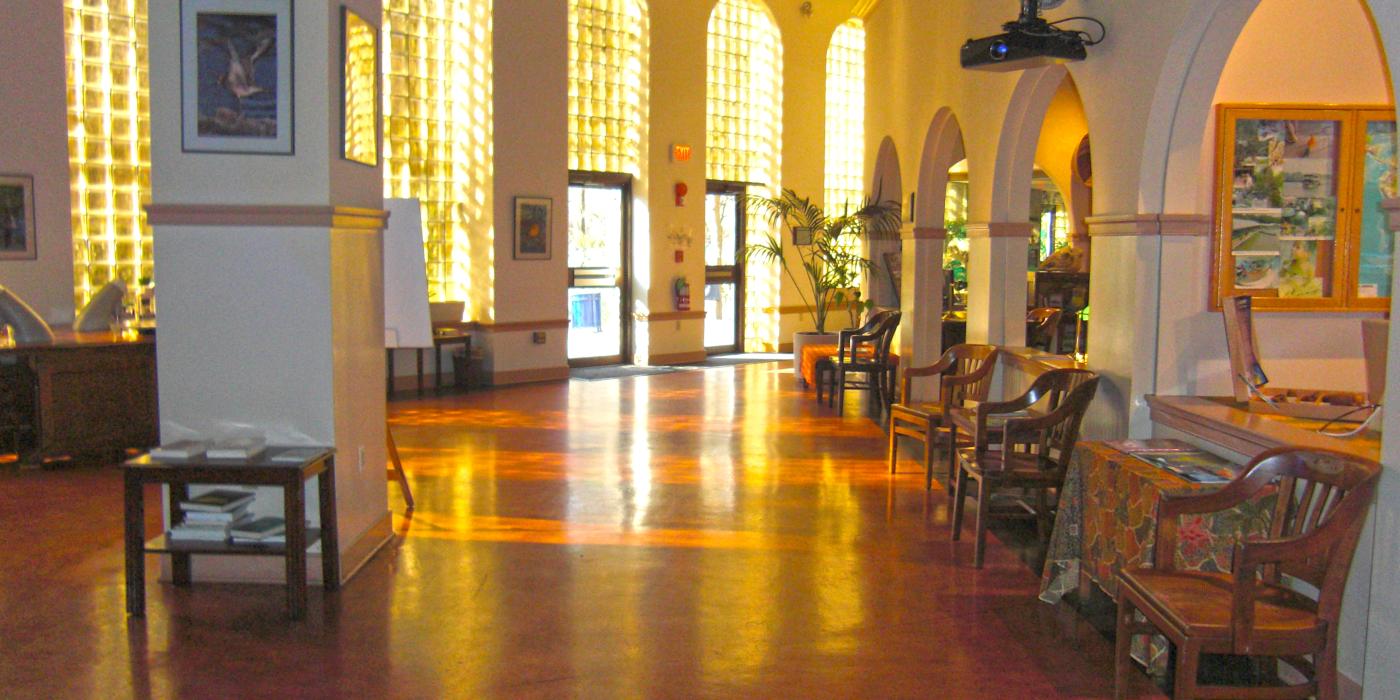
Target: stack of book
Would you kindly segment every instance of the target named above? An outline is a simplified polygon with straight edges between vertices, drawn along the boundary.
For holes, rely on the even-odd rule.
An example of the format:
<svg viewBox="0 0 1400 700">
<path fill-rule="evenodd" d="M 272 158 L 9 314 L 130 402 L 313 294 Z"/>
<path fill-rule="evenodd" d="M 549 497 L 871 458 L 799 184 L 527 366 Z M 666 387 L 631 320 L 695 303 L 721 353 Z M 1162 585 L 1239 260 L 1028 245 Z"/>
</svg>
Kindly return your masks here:
<svg viewBox="0 0 1400 700">
<path fill-rule="evenodd" d="M 240 544 L 285 544 L 285 522 L 282 518 L 265 516 L 236 525 L 230 529 L 230 535 L 232 542 Z"/>
<path fill-rule="evenodd" d="M 226 488 L 219 488 L 179 502 L 179 506 L 183 514 L 182 522 L 171 528 L 168 534 L 172 541 L 222 542 L 229 539 L 233 529 L 243 526 L 253 519 L 249 509 L 255 497 L 255 492 Z"/>
</svg>

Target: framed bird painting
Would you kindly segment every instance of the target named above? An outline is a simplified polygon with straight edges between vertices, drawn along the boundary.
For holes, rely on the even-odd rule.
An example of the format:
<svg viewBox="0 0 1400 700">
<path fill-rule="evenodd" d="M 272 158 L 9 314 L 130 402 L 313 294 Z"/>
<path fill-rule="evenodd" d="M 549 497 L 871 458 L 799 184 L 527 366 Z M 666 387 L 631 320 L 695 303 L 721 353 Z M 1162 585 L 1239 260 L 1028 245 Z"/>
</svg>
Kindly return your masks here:
<svg viewBox="0 0 1400 700">
<path fill-rule="evenodd" d="M 292 0 L 181 0 L 182 146 L 185 152 L 253 153 L 290 155 L 294 152 L 293 125 L 293 47 Z"/>
</svg>

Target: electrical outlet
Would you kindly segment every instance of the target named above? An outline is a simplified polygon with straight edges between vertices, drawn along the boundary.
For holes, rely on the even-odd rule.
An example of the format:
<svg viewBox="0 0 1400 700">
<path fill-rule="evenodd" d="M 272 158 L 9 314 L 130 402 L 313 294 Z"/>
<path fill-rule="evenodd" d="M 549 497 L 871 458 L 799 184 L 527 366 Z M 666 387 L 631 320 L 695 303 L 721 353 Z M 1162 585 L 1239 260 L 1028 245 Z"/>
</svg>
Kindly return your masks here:
<svg viewBox="0 0 1400 700">
<path fill-rule="evenodd" d="M 532 342 L 538 345 L 545 344 L 547 336 L 545 331 L 535 331 L 532 335 Z"/>
<path fill-rule="evenodd" d="M 358 447 L 358 471 L 363 473 L 365 465 L 365 447 L 362 445 Z"/>
</svg>

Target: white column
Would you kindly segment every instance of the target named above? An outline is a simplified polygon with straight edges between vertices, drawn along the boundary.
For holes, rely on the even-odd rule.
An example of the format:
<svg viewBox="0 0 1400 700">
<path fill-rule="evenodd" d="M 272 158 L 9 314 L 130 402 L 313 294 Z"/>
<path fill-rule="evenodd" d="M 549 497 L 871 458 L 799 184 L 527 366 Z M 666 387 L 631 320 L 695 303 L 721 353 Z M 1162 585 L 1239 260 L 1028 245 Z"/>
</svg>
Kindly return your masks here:
<svg viewBox="0 0 1400 700">
<path fill-rule="evenodd" d="M 968 223 L 967 232 L 969 241 L 967 331 L 968 342 L 1012 346 L 1024 346 L 1027 303 L 1028 242 L 1032 227 L 1029 222 Z"/>
<path fill-rule="evenodd" d="M 900 298 L 903 316 L 899 334 L 899 353 L 904 367 L 918 367 L 933 364 L 945 349 L 942 345 L 942 326 L 944 277 L 942 261 L 947 232 L 943 227 L 908 228 L 903 231 L 902 266 Z M 935 382 L 930 378 L 920 378 L 913 384 L 914 400 L 931 400 Z"/>
<path fill-rule="evenodd" d="M 293 131 L 292 155 L 186 152 L 182 146 L 181 118 L 182 62 L 180 0 L 152 0 L 150 7 L 153 202 L 148 211 L 155 235 L 155 274 L 159 298 L 157 356 L 162 437 L 169 440 L 180 426 L 211 435 L 237 425 L 266 433 L 271 441 L 298 439 L 336 447 L 336 491 L 342 575 L 353 571 L 391 535 L 385 474 L 385 429 L 382 258 L 382 169 L 341 159 L 340 3 L 297 0 L 293 15 L 293 51 L 275 60 L 293 60 L 293 84 L 277 84 L 277 90 L 290 90 L 294 110 L 285 126 Z M 195 579 L 279 581 L 284 568 L 275 559 L 237 557 L 195 557 Z M 383 11 L 379 0 L 352 0 L 343 3 L 377 26 Z M 276 489 L 262 489 L 254 509 L 263 514 L 281 513 L 281 495 Z M 314 484 L 308 484 L 307 511 L 314 523 L 318 507 Z M 321 568 L 313 563 L 308 569 L 317 580 Z"/>
</svg>

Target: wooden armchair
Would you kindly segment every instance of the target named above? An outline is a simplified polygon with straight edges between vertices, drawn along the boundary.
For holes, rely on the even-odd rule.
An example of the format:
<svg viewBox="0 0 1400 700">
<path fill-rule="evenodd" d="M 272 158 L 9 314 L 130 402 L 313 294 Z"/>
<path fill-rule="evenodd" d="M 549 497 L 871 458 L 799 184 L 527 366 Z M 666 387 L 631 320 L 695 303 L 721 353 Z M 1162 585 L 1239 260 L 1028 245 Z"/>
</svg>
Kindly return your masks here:
<svg viewBox="0 0 1400 700">
<path fill-rule="evenodd" d="M 1026 346 L 1031 347 L 1042 348 L 1051 353 L 1058 353 L 1060 326 L 1063 310 L 1055 307 L 1040 307 L 1032 309 L 1027 313 L 1026 322 Z"/>
<path fill-rule="evenodd" d="M 974 409 L 955 409 L 971 419 L 973 447 L 957 450 L 957 471 L 951 539 L 960 540 L 963 511 L 970 481 L 977 482 L 977 510 L 975 534 L 974 566 L 981 569 L 984 559 L 986 524 L 991 517 L 1034 517 L 1042 541 L 1048 540 L 1053 506 L 1048 493 L 1054 490 L 1056 503 L 1083 418 L 1097 389 L 1098 375 L 1088 370 L 1058 369 L 1040 375 L 1025 394 L 1010 401 L 978 404 Z M 998 491 L 1013 490 L 1021 492 L 1013 499 L 1011 508 L 992 512 L 992 498 Z M 1033 504 L 1023 496 L 1033 492 L 1036 500 Z"/>
<path fill-rule="evenodd" d="M 1258 455 L 1238 477 L 1219 491 L 1204 495 L 1164 497 L 1159 501 L 1153 568 L 1120 571 L 1116 647 L 1116 698 L 1124 697 L 1132 635 L 1160 633 L 1176 645 L 1175 698 L 1220 697 L 1337 699 L 1338 695 L 1336 663 L 1337 632 L 1344 588 L 1352 557 L 1381 469 L 1377 463 L 1338 452 L 1281 448 Z M 1179 516 L 1229 509 L 1260 495 L 1268 488 L 1279 494 L 1267 538 L 1236 543 L 1232 573 L 1179 572 L 1175 567 Z M 1300 685 L 1259 687 L 1200 686 L 1197 677 L 1199 658 L 1204 653 L 1275 657 L 1299 671 L 1308 680 Z M 1318 592 L 1314 597 L 1284 583 L 1284 576 L 1307 583 Z M 1147 622 L 1134 620 L 1139 611 Z"/>
<path fill-rule="evenodd" d="M 891 473 L 895 473 L 898 437 L 902 435 L 923 442 L 923 456 L 926 479 L 926 489 L 931 488 L 933 469 L 932 455 L 935 441 L 940 431 L 946 430 L 945 418 L 950 408 L 963 405 L 964 401 L 986 401 L 999 351 L 995 346 L 962 344 L 949 348 L 936 364 L 923 367 L 911 367 L 904 370 L 899 401 L 891 406 L 889 417 L 889 468 Z M 913 378 L 939 376 L 939 394 L 936 402 L 915 402 L 911 400 Z"/>
<path fill-rule="evenodd" d="M 853 336 L 870 334 L 879 328 L 880 323 L 898 310 L 885 308 L 872 308 L 864 324 L 860 327 L 842 329 L 838 331 L 838 352 L 843 351 L 849 344 Z M 837 356 L 829 356 L 818 361 L 815 368 L 814 381 L 816 388 L 817 403 L 822 403 L 825 391 L 834 391 L 835 365 Z"/>
<path fill-rule="evenodd" d="M 865 390 L 870 392 L 873 399 L 878 401 L 881 408 L 887 407 L 891 393 L 890 388 L 894 366 L 890 358 L 893 337 L 903 314 L 899 311 L 892 311 L 878 322 L 875 329 L 865 334 L 851 334 L 839 348 L 834 364 L 835 376 L 832 392 L 836 400 L 838 415 L 844 411 L 845 392 L 849 389 Z M 849 375 L 863 375 L 859 379 Z M 828 406 L 832 397 L 828 396 Z"/>
</svg>

